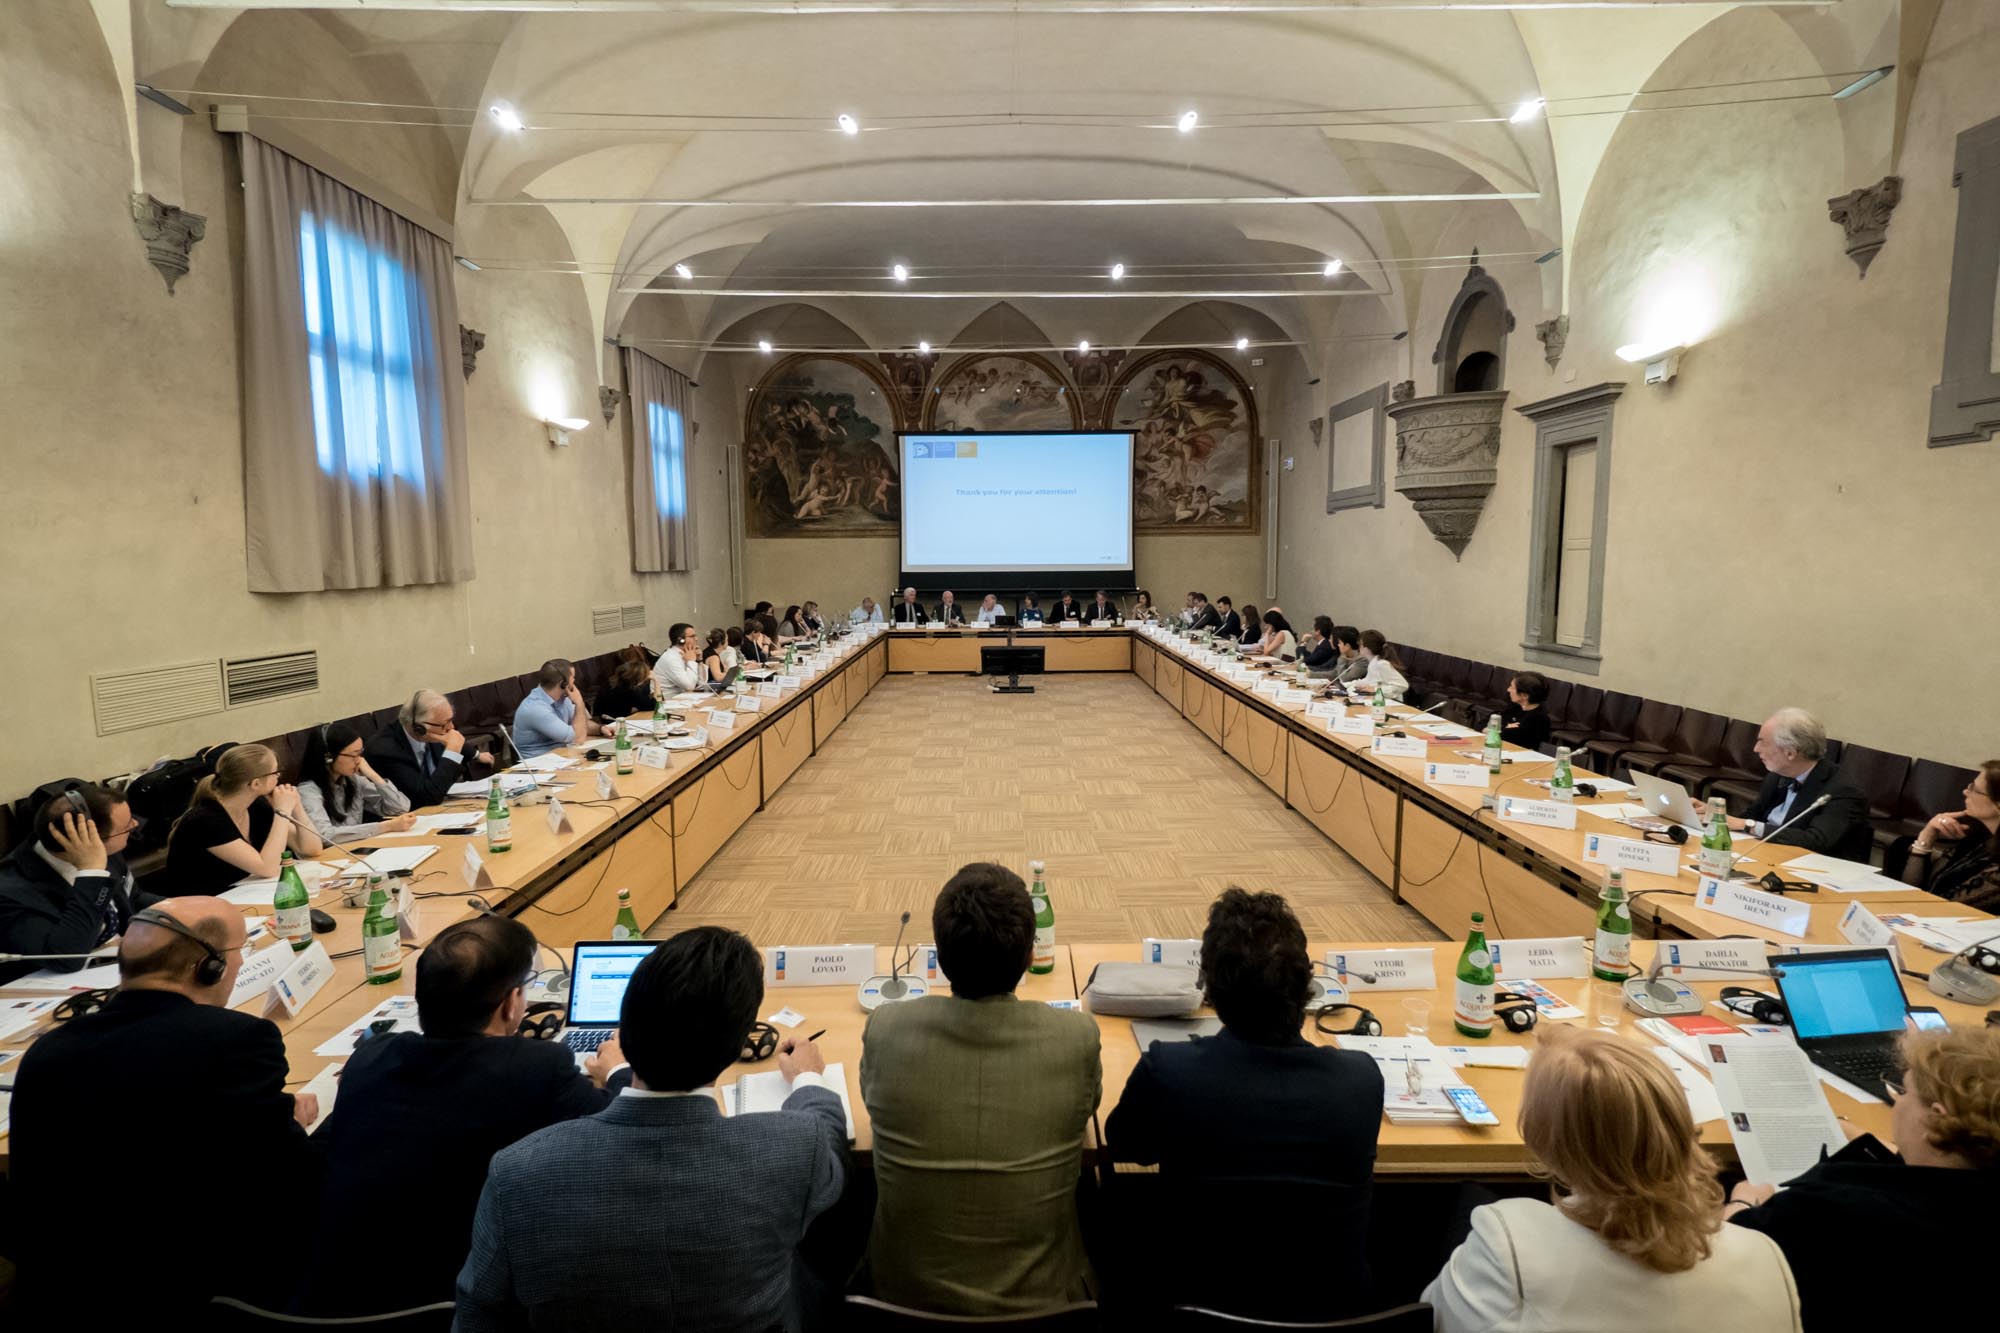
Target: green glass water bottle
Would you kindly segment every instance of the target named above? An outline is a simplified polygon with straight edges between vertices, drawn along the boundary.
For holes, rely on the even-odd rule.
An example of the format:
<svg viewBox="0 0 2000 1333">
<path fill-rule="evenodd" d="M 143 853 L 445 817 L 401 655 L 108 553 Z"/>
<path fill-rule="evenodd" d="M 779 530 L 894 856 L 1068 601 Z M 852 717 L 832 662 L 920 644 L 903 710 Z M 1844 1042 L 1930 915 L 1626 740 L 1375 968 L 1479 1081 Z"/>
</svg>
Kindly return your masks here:
<svg viewBox="0 0 2000 1333">
<path fill-rule="evenodd" d="M 1034 908 L 1035 932 L 1030 972 L 1038 976 L 1053 973 L 1055 964 L 1055 919 L 1051 900 L 1045 882 L 1045 863 L 1037 860 L 1030 863 L 1032 877 L 1031 900 Z"/>
<path fill-rule="evenodd" d="M 614 743 L 615 772 L 620 775 L 631 775 L 634 771 L 634 762 L 633 747 L 628 730 L 624 724 L 617 725 Z"/>
<path fill-rule="evenodd" d="M 1550 782 L 1551 798 L 1557 801 L 1573 801 L 1575 796 L 1575 780 L 1571 763 L 1571 750 L 1567 747 L 1558 747 L 1554 772 Z"/>
<path fill-rule="evenodd" d="M 1503 765 L 1503 744 L 1500 714 L 1496 712 L 1489 717 L 1483 741 L 1484 760 L 1490 776 L 1496 778 L 1501 776 Z"/>
<path fill-rule="evenodd" d="M 617 892 L 618 910 L 612 930 L 612 939 L 617 940 L 636 940 L 643 937 L 632 907 L 629 888 L 621 887 Z"/>
<path fill-rule="evenodd" d="M 1605 883 L 1601 890 L 1596 925 L 1592 975 L 1601 980 L 1623 982 L 1630 974 L 1629 962 L 1631 953 L 1632 924 L 1622 868 L 1614 866 L 1609 868 Z"/>
<path fill-rule="evenodd" d="M 1721 796 L 1711 796 L 1708 802 L 1709 828 L 1702 838 L 1699 862 L 1700 874 L 1726 880 L 1731 874 L 1734 860 L 1732 835 L 1728 825 L 1726 802 Z"/>
<path fill-rule="evenodd" d="M 309 896 L 291 850 L 287 849 L 282 854 L 280 875 L 273 901 L 276 934 L 289 942 L 294 952 L 304 951 L 311 943 L 311 930 Z"/>
<path fill-rule="evenodd" d="M 485 824 L 487 846 L 489 853 L 496 854 L 511 851 L 511 814 L 502 794 L 500 778 L 496 775 L 490 782 Z"/>
<path fill-rule="evenodd" d="M 365 976 L 367 984 L 378 985 L 394 982 L 402 976 L 402 952 L 400 935 L 395 912 L 390 906 L 385 879 L 379 874 L 370 874 L 369 894 L 362 924 Z"/>
<path fill-rule="evenodd" d="M 1483 1039 L 1491 1035 L 1493 1027 L 1495 972 L 1484 932 L 1484 914 L 1476 911 L 1471 916 L 1471 927 L 1456 969 L 1453 1024 L 1457 1033 L 1468 1038 Z"/>
</svg>

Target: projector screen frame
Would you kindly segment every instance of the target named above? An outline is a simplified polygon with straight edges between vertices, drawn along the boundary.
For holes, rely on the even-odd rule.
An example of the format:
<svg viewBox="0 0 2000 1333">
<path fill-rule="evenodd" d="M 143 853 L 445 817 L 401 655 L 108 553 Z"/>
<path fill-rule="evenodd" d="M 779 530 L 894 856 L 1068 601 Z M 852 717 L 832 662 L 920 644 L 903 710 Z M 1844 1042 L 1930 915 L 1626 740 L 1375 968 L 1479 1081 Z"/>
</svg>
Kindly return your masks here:
<svg viewBox="0 0 2000 1333">
<path fill-rule="evenodd" d="M 906 477 L 899 472 L 898 503 L 898 573 L 895 598 L 905 586 L 927 595 L 947 590 L 973 593 L 976 598 L 988 594 L 1052 593 L 1067 588 L 1084 601 L 1099 587 L 1118 597 L 1136 590 L 1136 496 L 1127 501 L 1127 548 L 1133 561 L 1123 569 L 939 570 L 912 571 L 902 568 L 906 539 L 903 507 L 908 504 L 909 489 Z M 1138 434 L 1136 430 L 1071 428 L 1009 431 L 979 430 L 899 429 L 895 431 L 897 467 L 906 473 L 905 440 L 909 437 L 949 437 L 969 439 L 1082 436 L 1124 436 L 1127 440 L 1127 481 L 1131 484 Z"/>
</svg>

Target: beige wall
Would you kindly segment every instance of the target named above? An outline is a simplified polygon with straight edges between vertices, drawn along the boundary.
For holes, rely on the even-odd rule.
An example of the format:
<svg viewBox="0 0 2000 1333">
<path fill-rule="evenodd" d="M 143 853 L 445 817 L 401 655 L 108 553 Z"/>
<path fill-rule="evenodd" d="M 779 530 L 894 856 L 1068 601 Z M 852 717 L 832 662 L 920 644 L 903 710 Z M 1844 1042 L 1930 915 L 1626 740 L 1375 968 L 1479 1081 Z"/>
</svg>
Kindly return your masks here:
<svg viewBox="0 0 2000 1333">
<path fill-rule="evenodd" d="M 1545 317 L 1536 269 L 1495 267 L 1518 321 L 1507 354 L 1509 399 L 1498 481 L 1462 562 L 1455 562 L 1393 489 L 1385 510 L 1324 514 L 1324 466 L 1286 478 L 1279 578 L 1288 605 L 1306 602 L 1408 642 L 1512 665 L 1522 663 L 1534 429 L 1511 408 L 1607 380 L 1627 380 L 1614 422 L 1601 685 L 1746 718 L 1792 702 L 1819 711 L 1836 737 L 1967 765 L 2000 753 L 2000 736 L 1984 723 L 1987 666 L 2000 640 L 1991 616 L 1992 530 L 2000 492 L 1991 444 L 1926 450 L 1929 389 L 1938 381 L 1957 198 L 1951 182 L 1955 134 L 2000 114 L 2000 33 L 1980 4 L 1946 4 L 1916 86 L 1900 171 L 1905 191 L 1882 251 L 1861 281 L 1826 210 L 1826 199 L 1874 181 L 1844 179 L 1839 122 L 1825 99 L 1628 118 L 1614 136 L 1575 238 L 1569 350 L 1553 375 L 1532 330 Z M 1808 65 L 1790 30 L 1768 11 L 1734 11 L 1697 34 L 1657 72 L 1661 86 L 1746 79 Z M 1425 294 L 1408 346 L 1363 344 L 1327 362 L 1317 410 L 1373 383 L 1415 375 L 1422 392 L 1454 278 Z M 1654 387 L 1612 355 L 1672 301 L 1685 301 L 1705 325 L 1672 386 Z M 1491 253 L 1521 248 L 1519 231 L 1491 219 L 1450 233 Z M 1379 308 L 1347 310 L 1346 333 L 1394 329 Z"/>
<path fill-rule="evenodd" d="M 466 393 L 478 577 L 462 585 L 276 597 L 246 591 L 236 318 L 240 212 L 232 147 L 195 121 L 185 134 L 183 205 L 208 217 L 207 233 L 172 297 L 148 262 L 127 214 L 130 167 L 121 102 L 108 55 L 85 5 L 32 3 L 0 20 L 0 343 L 0 391 L 15 424 L 0 440 L 9 521 L 0 527 L 0 673 L 15 684 L 0 711 L 0 798 L 12 798 L 52 776 L 111 774 L 218 739 L 256 737 L 400 700 L 418 683 L 454 687 L 530 669 L 551 654 L 583 655 L 619 646 L 631 635 L 591 636 L 589 605 L 645 601 L 655 643 L 673 618 L 722 606 L 727 597 L 726 514 L 717 436 L 698 439 L 692 489 L 706 549 L 694 575 L 631 573 L 622 422 L 609 434 L 597 409 L 596 338 L 575 278 L 493 271 L 459 274 L 460 317 L 489 336 Z M 322 654 L 319 693 L 157 727 L 98 738 L 90 705 L 89 674 L 307 646 Z M 227 80 L 266 58 L 288 79 L 312 66 L 344 88 L 385 86 L 301 16 L 288 16 L 258 44 L 233 30 L 211 77 Z M 381 129 L 366 166 L 394 188 L 448 202 L 455 192 L 456 161 L 431 141 L 403 145 Z M 499 208 L 460 222 L 461 238 L 493 252 L 567 258 L 560 235 L 540 213 Z M 549 448 L 536 418 L 555 409 L 592 419 L 567 451 Z"/>
</svg>

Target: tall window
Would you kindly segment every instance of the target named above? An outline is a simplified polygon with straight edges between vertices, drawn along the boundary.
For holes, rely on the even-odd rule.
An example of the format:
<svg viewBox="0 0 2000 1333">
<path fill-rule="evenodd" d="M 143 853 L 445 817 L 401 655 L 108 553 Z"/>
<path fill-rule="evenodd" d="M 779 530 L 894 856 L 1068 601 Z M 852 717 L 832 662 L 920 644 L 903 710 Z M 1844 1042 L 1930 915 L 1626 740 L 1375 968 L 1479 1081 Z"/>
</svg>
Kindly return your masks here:
<svg viewBox="0 0 2000 1333">
<path fill-rule="evenodd" d="M 413 363 L 412 333 L 429 323 L 421 288 L 391 255 L 372 251 L 361 237 L 307 212 L 300 217 L 300 262 L 308 345 L 315 441 L 321 471 L 355 480 L 398 478 L 421 489 L 425 481 L 418 393 Z"/>
<path fill-rule="evenodd" d="M 680 412 L 659 402 L 648 402 L 646 406 L 651 447 L 654 497 L 657 512 L 662 520 L 680 520 L 685 518 L 687 509 L 684 425 Z"/>
<path fill-rule="evenodd" d="M 1610 470 L 1613 406 L 1624 384 L 1606 383 L 1517 408 L 1537 425 L 1533 526 L 1531 543 L 1526 630 L 1522 645 L 1526 661 L 1595 675 L 1601 663 L 1601 614 Z"/>
<path fill-rule="evenodd" d="M 695 568 L 693 518 L 689 506 L 688 443 L 694 433 L 692 383 L 677 371 L 635 349 L 626 348 L 625 357 L 631 432 L 631 514 L 633 526 L 633 569 L 638 572 L 682 572 Z"/>
</svg>

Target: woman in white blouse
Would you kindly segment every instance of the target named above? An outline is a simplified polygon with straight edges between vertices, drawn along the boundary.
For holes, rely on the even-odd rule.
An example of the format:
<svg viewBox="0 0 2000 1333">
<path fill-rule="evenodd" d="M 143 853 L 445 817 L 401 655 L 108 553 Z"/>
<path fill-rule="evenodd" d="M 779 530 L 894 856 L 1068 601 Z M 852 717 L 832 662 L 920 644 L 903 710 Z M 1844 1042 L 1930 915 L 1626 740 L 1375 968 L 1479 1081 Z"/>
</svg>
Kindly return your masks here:
<svg viewBox="0 0 2000 1333">
<path fill-rule="evenodd" d="M 364 740 L 358 730 L 348 723 L 326 723 L 308 734 L 297 786 L 300 809 L 325 842 L 360 840 L 381 834 L 403 832 L 415 825 L 409 799 L 397 788 L 380 777 L 363 757 Z"/>
<path fill-rule="evenodd" d="M 1408 687 L 1408 682 L 1401 669 L 1401 664 L 1379 630 L 1367 629 L 1360 633 L 1359 657 L 1366 663 L 1366 673 L 1351 683 L 1349 688 L 1361 694 L 1371 694 L 1379 688 L 1390 701 L 1402 702 Z"/>
<path fill-rule="evenodd" d="M 701 687 L 704 675 L 700 661 L 702 641 L 700 632 L 687 623 L 677 623 L 670 629 L 673 646 L 664 651 L 654 665 L 653 676 L 662 697 L 696 691 Z"/>
<path fill-rule="evenodd" d="M 1287 620 L 1280 611 L 1274 609 L 1264 612 L 1262 622 L 1265 627 L 1265 633 L 1257 649 L 1258 654 L 1288 661 L 1294 659 L 1297 654 L 1296 640 Z"/>
<path fill-rule="evenodd" d="M 1709 1328 L 1738 1333 L 1793 1333 L 1800 1328 L 1796 1287 L 1783 1254 L 1767 1236 L 1722 1224 L 1716 1164 L 1700 1146 L 1685 1095 L 1666 1066 L 1646 1048 L 1614 1035 L 1545 1024 L 1526 1075 L 1517 1125 L 1525 1144 L 1552 1177 L 1560 1196 L 1555 1203 L 1517 1197 L 1475 1209 L 1471 1232 L 1424 1294 L 1439 1333 L 1654 1333 Z"/>
</svg>

